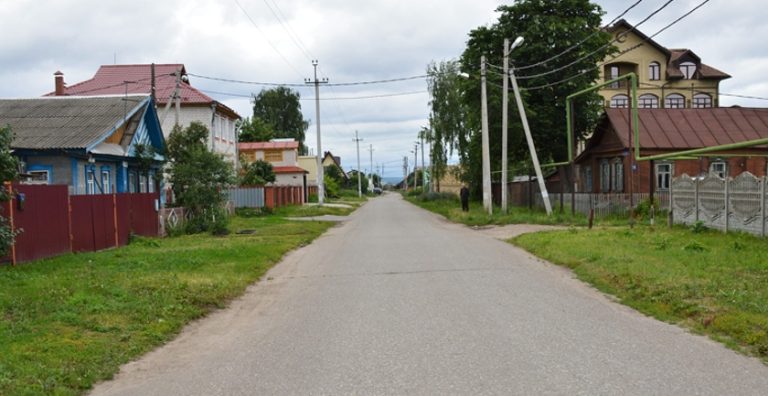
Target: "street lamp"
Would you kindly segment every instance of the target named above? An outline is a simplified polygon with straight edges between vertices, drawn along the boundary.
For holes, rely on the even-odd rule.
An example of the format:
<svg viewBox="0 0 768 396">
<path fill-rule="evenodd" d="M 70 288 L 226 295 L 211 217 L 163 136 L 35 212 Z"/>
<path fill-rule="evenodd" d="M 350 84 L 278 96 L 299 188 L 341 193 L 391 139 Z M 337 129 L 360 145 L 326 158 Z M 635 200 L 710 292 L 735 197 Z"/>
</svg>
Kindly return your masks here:
<svg viewBox="0 0 768 396">
<path fill-rule="evenodd" d="M 513 86 L 514 93 L 524 130 L 531 157 L 539 186 L 543 202 L 548 215 L 551 215 L 552 210 L 548 194 L 541 170 L 534 144 L 532 138 L 528 122 L 522 101 L 514 72 L 514 68 L 509 69 L 508 74 Z M 517 37 L 517 38 L 508 52 L 520 45 L 523 41 L 523 37 Z M 502 188 L 504 192 L 506 180 L 502 174 Z M 506 145 L 504 142 L 503 150 L 506 151 Z M 506 167 L 506 158 L 503 158 L 504 164 Z M 503 92 L 506 94 L 506 87 Z"/>
<path fill-rule="evenodd" d="M 508 192 L 507 188 L 508 178 L 508 80 L 505 76 L 503 80 L 503 84 L 502 123 L 502 137 L 501 182 L 501 209 L 503 213 L 507 213 L 508 205 Z M 509 44 L 509 39 L 504 39 L 503 58 L 503 66 L 504 76 L 509 75 L 509 55 L 515 48 L 522 44 L 524 40 L 522 36 L 518 36 L 511 46 Z"/>
</svg>

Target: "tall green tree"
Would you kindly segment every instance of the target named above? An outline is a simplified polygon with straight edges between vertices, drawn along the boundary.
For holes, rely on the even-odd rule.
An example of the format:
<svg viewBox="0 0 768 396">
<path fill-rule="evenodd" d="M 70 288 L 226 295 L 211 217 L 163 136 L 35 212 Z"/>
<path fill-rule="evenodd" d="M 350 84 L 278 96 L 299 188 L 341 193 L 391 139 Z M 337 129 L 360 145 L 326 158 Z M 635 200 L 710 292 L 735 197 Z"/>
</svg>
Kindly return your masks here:
<svg viewBox="0 0 768 396">
<path fill-rule="evenodd" d="M 601 30 L 602 8 L 588 0 L 564 0 L 558 1 L 520 0 L 511 5 L 500 6 L 497 10 L 501 15 L 494 25 L 480 27 L 470 32 L 467 47 L 460 58 L 461 69 L 476 77 L 479 73 L 481 55 L 485 55 L 491 65 L 503 65 L 503 42 L 505 38 L 513 40 L 520 35 L 526 41 L 512 52 L 510 61 L 516 72 L 537 152 L 542 163 L 567 160 L 565 107 L 564 102 L 568 95 L 590 86 L 599 78 L 597 66 L 614 49 L 610 44 L 610 35 Z M 493 66 L 488 69 L 488 97 L 491 163 L 492 172 L 501 168 L 501 76 Z M 510 95 L 508 142 L 510 163 L 529 163 L 528 149 L 513 96 Z M 596 121 L 603 104 L 597 93 L 583 97 L 574 105 L 575 129 L 579 135 L 591 130 Z M 480 131 L 480 86 L 478 77 L 473 84 L 465 85 L 463 100 L 469 111 L 467 121 L 471 130 Z M 480 140 L 479 133 L 472 133 L 468 161 L 473 186 L 478 186 L 481 177 Z M 555 58 L 535 67 L 527 67 L 563 53 Z"/>
<path fill-rule="evenodd" d="M 243 119 L 238 136 L 238 142 L 265 142 L 271 140 L 274 136 L 273 127 L 269 125 L 263 120 L 257 117 Z"/>
<path fill-rule="evenodd" d="M 292 138 L 299 142 L 299 151 L 302 155 L 306 154 L 307 150 L 304 144 L 305 138 L 305 133 L 309 125 L 308 121 L 304 120 L 301 112 L 300 95 L 298 92 L 283 86 L 274 88 L 263 90 L 254 98 L 253 113 L 253 120 L 258 119 L 268 126 L 272 129 L 274 138 Z"/>
<path fill-rule="evenodd" d="M 13 139 L 13 134 L 10 127 L 0 127 L 0 182 L 11 181 L 15 180 L 18 174 L 18 161 L 16 157 L 11 154 L 11 143 Z M 12 230 L 9 221 L 4 217 L 0 216 L 0 256 L 7 256 L 11 247 L 15 241 L 15 237 L 17 233 Z M 12 198 L 6 188 L 0 185 L 0 202 L 6 202 Z"/>
<path fill-rule="evenodd" d="M 275 181 L 276 179 L 272 164 L 266 161 L 260 159 L 250 163 L 241 160 L 242 174 L 240 178 L 240 185 L 249 186 L 264 185 Z"/>
<path fill-rule="evenodd" d="M 226 161 L 222 155 L 209 151 L 207 140 L 209 132 L 206 126 L 199 122 L 192 122 L 188 128 L 175 127 L 169 136 L 167 143 L 168 174 L 177 204 L 187 209 L 192 217 L 187 224 L 187 232 L 194 233 L 208 231 L 215 233 L 226 232 L 227 217 L 223 210 L 224 200 L 223 189 L 234 182 L 234 175 L 232 165 Z"/>
</svg>

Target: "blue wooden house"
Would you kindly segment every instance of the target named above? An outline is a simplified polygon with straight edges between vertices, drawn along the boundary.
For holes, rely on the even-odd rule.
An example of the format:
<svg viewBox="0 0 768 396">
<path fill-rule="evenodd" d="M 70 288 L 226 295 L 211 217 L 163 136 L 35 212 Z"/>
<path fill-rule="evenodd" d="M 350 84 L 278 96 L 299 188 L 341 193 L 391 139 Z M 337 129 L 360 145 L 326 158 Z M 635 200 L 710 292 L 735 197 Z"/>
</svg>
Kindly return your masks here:
<svg viewBox="0 0 768 396">
<path fill-rule="evenodd" d="M 67 184 L 71 194 L 104 194 L 128 192 L 160 192 L 160 179 L 165 150 L 165 142 L 154 104 L 150 96 L 146 95 L 117 96 L 85 97 L 53 97 L 22 99 L 0 99 L 0 126 L 10 125 L 14 138 L 11 145 L 13 153 L 22 163 L 22 182 L 38 184 Z M 136 147 L 141 149 L 152 148 L 153 155 L 148 171 L 143 171 Z"/>
</svg>

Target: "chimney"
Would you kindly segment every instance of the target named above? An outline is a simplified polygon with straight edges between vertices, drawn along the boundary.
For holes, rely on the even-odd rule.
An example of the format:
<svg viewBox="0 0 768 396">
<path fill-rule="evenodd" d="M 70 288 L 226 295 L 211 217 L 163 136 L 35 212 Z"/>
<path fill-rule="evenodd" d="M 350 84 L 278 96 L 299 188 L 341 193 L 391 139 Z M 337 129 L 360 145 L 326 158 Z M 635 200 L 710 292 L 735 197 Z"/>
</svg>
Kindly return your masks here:
<svg viewBox="0 0 768 396">
<path fill-rule="evenodd" d="M 55 79 L 55 96 L 62 96 L 65 94 L 65 90 L 64 75 L 61 71 L 58 71 L 54 73 Z"/>
</svg>

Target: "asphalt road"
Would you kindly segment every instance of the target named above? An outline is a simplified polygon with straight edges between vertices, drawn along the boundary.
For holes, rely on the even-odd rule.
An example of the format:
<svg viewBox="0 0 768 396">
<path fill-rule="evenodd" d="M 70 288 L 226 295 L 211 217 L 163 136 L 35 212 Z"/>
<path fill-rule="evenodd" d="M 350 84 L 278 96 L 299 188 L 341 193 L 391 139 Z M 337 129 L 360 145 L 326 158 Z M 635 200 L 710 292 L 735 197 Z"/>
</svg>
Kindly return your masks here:
<svg viewBox="0 0 768 396">
<path fill-rule="evenodd" d="M 755 359 L 744 357 L 714 342 L 644 316 L 615 302 L 572 277 L 568 271 L 541 261 L 508 244 L 462 226 L 450 224 L 389 194 L 370 201 L 343 223 L 303 249 L 294 252 L 229 307 L 189 326 L 175 341 L 126 366 L 115 380 L 97 385 L 93 395 L 317 395 L 328 394 L 391 395 L 629 394 L 644 395 L 764 395 L 768 394 L 768 367 Z"/>
</svg>

